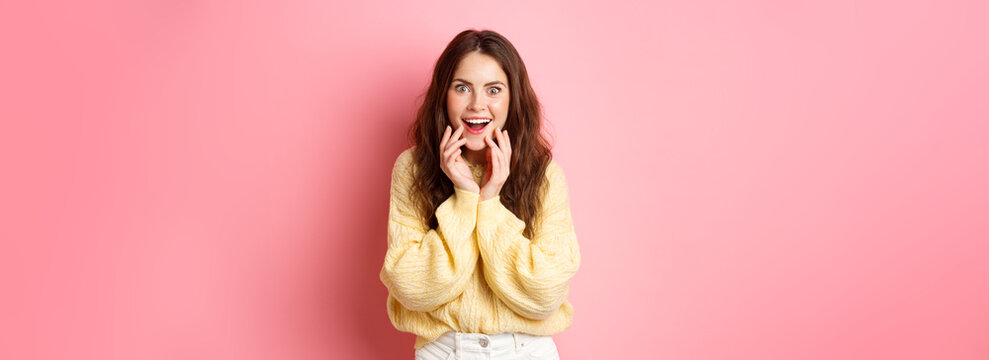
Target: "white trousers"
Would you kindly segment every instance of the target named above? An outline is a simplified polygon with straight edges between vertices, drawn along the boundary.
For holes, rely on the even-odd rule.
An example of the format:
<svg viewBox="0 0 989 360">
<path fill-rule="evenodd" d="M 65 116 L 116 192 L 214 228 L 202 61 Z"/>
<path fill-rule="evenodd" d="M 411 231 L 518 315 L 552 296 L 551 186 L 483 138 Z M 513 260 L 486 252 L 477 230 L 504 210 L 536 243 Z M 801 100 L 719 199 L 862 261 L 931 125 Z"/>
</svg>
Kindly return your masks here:
<svg viewBox="0 0 989 360">
<path fill-rule="evenodd" d="M 551 336 L 540 336 L 521 333 L 503 333 L 491 335 L 479 333 L 471 333 L 448 331 L 437 339 L 426 344 L 422 348 L 415 350 L 415 360 L 545 360 L 559 360 L 559 353 Z"/>
</svg>

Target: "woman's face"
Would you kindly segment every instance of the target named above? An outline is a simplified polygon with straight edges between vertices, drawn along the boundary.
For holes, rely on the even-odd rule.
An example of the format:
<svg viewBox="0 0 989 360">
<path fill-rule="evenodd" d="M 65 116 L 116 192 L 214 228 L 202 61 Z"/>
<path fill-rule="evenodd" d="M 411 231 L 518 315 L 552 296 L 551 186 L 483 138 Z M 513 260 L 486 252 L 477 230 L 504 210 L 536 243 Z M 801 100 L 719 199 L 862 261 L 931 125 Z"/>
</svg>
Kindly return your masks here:
<svg viewBox="0 0 989 360">
<path fill-rule="evenodd" d="M 484 150 L 487 146 L 483 138 L 491 138 L 495 128 L 503 128 L 507 118 L 510 98 L 507 76 L 496 59 L 490 56 L 475 51 L 466 55 L 459 63 L 454 72 L 453 80 L 450 87 L 447 91 L 447 112 L 451 126 L 455 130 L 462 126 L 467 126 L 463 134 L 467 141 L 465 146 L 470 150 L 475 151 Z M 472 126 L 469 122 L 476 122 Z"/>
</svg>

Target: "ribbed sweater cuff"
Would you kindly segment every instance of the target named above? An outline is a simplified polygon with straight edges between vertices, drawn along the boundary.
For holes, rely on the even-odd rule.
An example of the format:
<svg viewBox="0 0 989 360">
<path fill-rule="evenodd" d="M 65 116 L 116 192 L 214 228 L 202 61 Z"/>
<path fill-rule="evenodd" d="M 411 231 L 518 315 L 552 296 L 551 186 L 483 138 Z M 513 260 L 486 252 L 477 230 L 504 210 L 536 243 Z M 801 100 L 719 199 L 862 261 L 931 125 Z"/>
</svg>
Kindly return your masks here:
<svg viewBox="0 0 989 360">
<path fill-rule="evenodd" d="M 464 190 L 455 187 L 454 193 L 436 209 L 437 220 L 442 230 L 451 235 L 455 235 L 459 238 L 463 238 L 473 232 L 476 224 L 479 194 Z"/>
<path fill-rule="evenodd" d="M 496 196 L 482 201 L 478 204 L 478 221 L 477 228 L 482 238 L 491 239 L 498 238 L 494 235 L 507 233 L 512 234 L 521 234 L 525 228 L 525 222 L 520 219 L 500 202 L 500 196 Z"/>
</svg>

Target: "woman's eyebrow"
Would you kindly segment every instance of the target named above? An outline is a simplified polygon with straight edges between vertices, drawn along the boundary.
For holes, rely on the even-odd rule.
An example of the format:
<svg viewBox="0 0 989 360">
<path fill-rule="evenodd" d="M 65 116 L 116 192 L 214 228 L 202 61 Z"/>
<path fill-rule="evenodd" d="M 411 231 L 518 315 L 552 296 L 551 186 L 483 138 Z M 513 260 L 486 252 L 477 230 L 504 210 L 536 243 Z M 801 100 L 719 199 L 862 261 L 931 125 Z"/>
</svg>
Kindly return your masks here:
<svg viewBox="0 0 989 360">
<path fill-rule="evenodd" d="M 501 84 L 504 86 L 508 86 L 506 85 L 500 81 L 493 81 L 488 83 L 487 83 L 483 86 L 488 86 L 496 84 Z M 469 85 L 473 86 L 474 85 L 470 82 L 463 79 L 457 78 L 454 79 L 454 81 L 460 81 Z"/>
</svg>

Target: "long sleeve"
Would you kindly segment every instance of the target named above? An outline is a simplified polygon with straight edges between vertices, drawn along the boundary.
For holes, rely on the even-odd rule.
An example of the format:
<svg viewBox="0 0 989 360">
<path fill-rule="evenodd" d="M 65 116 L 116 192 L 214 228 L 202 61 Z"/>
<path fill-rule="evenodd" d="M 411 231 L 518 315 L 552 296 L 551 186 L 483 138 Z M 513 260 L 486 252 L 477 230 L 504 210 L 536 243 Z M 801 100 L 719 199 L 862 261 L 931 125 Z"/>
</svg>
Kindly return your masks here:
<svg viewBox="0 0 989 360">
<path fill-rule="evenodd" d="M 542 211 L 537 220 L 541 227 L 537 226 L 532 240 L 522 235 L 526 224 L 502 204 L 498 196 L 479 202 L 477 231 L 479 251 L 483 260 L 485 278 L 493 293 L 518 315 L 528 318 L 539 320 L 548 318 L 560 308 L 568 293 L 570 280 L 578 270 L 580 263 L 580 254 L 570 212 L 567 184 L 563 171 L 556 162 L 551 162 L 547 169 L 548 188 L 543 202 Z"/>
<path fill-rule="evenodd" d="M 477 264 L 479 251 L 472 235 L 475 229 L 479 194 L 457 188 L 436 210 L 438 229 L 425 229 L 413 206 L 410 189 L 412 183 L 411 152 L 407 151 L 398 157 L 392 172 L 388 226 L 388 247 L 379 277 L 389 291 L 403 306 L 412 311 L 432 311 L 456 298 L 464 291 Z"/>
</svg>

